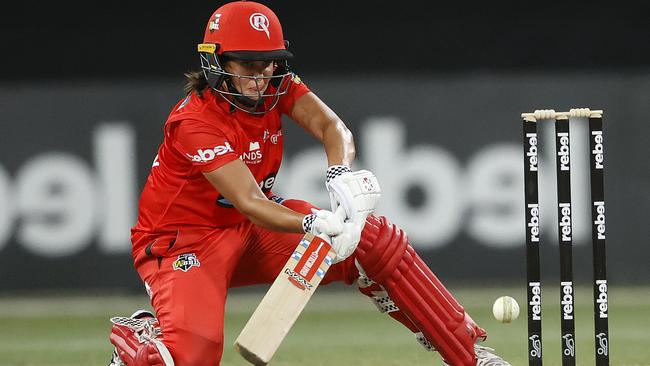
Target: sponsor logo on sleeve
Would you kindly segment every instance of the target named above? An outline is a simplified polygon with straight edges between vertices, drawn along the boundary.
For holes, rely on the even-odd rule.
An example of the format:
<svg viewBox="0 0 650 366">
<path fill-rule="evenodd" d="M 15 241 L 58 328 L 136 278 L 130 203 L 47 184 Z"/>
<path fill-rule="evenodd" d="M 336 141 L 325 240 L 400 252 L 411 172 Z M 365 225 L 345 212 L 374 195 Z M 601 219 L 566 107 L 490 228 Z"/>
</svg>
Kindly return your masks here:
<svg viewBox="0 0 650 366">
<path fill-rule="evenodd" d="M 234 152 L 229 142 L 225 142 L 224 145 L 215 146 L 214 148 L 199 149 L 195 155 L 185 154 L 189 159 L 195 162 L 201 162 L 206 163 L 212 161 L 215 157 L 224 155 L 229 152 Z"/>
</svg>

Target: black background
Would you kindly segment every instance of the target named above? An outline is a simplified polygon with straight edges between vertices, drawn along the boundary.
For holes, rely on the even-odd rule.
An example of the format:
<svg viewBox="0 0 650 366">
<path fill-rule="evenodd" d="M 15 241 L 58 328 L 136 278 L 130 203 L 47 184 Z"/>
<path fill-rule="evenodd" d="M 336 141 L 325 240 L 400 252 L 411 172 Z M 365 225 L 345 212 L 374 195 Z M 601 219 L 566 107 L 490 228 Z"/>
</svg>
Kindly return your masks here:
<svg viewBox="0 0 650 366">
<path fill-rule="evenodd" d="M 274 9 L 283 23 L 285 37 L 291 41 L 291 48 L 297 57 L 293 64 L 297 72 L 311 74 L 358 74 L 419 72 L 434 73 L 478 71 L 588 70 L 621 72 L 646 68 L 650 65 L 650 47 L 646 46 L 650 35 L 650 23 L 645 10 L 619 2 L 567 2 L 557 3 L 525 2 L 430 2 L 338 1 L 261 1 Z M 0 31 L 3 51 L 0 79 L 9 80 L 140 78 L 173 77 L 197 66 L 196 44 L 200 42 L 209 16 L 224 2 L 201 1 L 177 2 L 84 2 L 73 6 L 58 2 L 35 5 L 30 2 L 22 2 L 0 12 Z"/>
</svg>

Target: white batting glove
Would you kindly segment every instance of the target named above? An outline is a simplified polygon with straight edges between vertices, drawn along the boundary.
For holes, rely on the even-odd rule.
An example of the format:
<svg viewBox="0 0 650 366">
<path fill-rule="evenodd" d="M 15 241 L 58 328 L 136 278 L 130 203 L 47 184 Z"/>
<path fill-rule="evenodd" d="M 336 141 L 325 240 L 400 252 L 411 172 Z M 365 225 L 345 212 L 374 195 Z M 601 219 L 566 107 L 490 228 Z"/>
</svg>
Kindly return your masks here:
<svg viewBox="0 0 650 366">
<path fill-rule="evenodd" d="M 328 237 L 336 236 L 342 233 L 343 229 L 343 221 L 342 214 L 336 216 L 332 211 L 312 209 L 312 213 L 305 216 L 302 221 L 302 226 L 305 233 L 310 233 L 314 235 L 324 235 Z"/>
<path fill-rule="evenodd" d="M 333 263 L 337 263 L 344 260 L 354 253 L 360 240 L 362 230 L 362 226 L 349 222 L 344 223 L 344 224 L 342 233 L 336 236 L 331 238 L 331 246 L 336 252 L 337 256 L 333 259 Z"/>
<path fill-rule="evenodd" d="M 336 211 L 342 205 L 347 218 L 350 222 L 355 223 L 362 227 L 367 217 L 374 212 L 376 206 L 381 195 L 381 190 L 378 182 L 374 174 L 367 170 L 362 170 L 353 172 L 346 166 L 336 165 L 328 168 L 326 178 L 326 186 L 330 196 L 330 200 L 332 207 L 332 211 Z"/>
</svg>

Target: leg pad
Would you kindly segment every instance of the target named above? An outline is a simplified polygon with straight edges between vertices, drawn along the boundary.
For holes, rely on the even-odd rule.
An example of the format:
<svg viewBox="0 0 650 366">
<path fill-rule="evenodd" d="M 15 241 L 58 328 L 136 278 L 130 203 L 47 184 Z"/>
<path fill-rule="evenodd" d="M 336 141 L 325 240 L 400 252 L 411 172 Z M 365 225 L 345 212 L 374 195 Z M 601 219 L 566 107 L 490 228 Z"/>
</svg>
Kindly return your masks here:
<svg viewBox="0 0 650 366">
<path fill-rule="evenodd" d="M 476 325 L 462 307 L 417 254 L 411 245 L 404 231 L 383 217 L 370 216 L 367 221 L 356 254 L 356 258 L 366 275 L 384 288 L 396 306 L 440 353 L 445 360 L 454 365 L 477 365 L 474 350 L 475 341 L 486 338 L 486 332 Z"/>
</svg>

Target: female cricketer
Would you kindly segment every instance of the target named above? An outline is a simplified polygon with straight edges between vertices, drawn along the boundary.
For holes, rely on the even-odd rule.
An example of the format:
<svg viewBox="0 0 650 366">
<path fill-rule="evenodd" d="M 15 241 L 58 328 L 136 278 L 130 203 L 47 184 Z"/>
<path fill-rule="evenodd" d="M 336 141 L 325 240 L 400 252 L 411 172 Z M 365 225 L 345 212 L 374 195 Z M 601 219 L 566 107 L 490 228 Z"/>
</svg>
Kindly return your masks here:
<svg viewBox="0 0 650 366">
<path fill-rule="evenodd" d="M 369 171 L 353 172 L 350 168 L 355 155 L 354 139 L 342 120 L 290 71 L 288 62 L 293 56 L 288 50 L 278 18 L 267 6 L 250 1 L 236 1 L 221 6 L 210 17 L 202 43 L 198 45 L 202 70 L 187 74 L 186 96 L 173 107 L 164 126 L 164 136 L 140 198 L 138 221 L 132 229 L 132 253 L 134 265 L 150 296 L 156 314 L 138 310 L 131 318 L 147 319 L 150 326 L 143 328 L 122 323 L 113 325 L 110 339 L 116 348 L 110 365 L 144 366 L 149 365 L 182 366 L 219 365 L 223 348 L 224 310 L 228 288 L 273 282 L 305 232 L 329 236 L 338 255 L 321 284 L 341 281 L 358 286 L 380 309 L 410 329 L 427 349 L 438 351 L 448 365 L 510 365 L 485 348 L 474 344 L 486 336 L 414 251 L 404 231 L 385 218 L 370 215 L 379 197 L 379 191 L 355 197 L 351 186 L 357 179 L 374 178 Z M 329 163 L 323 177 L 335 212 L 316 208 L 308 202 L 275 196 L 272 189 L 281 164 L 284 140 L 281 125 L 281 115 L 286 115 L 322 143 Z"/>
</svg>

